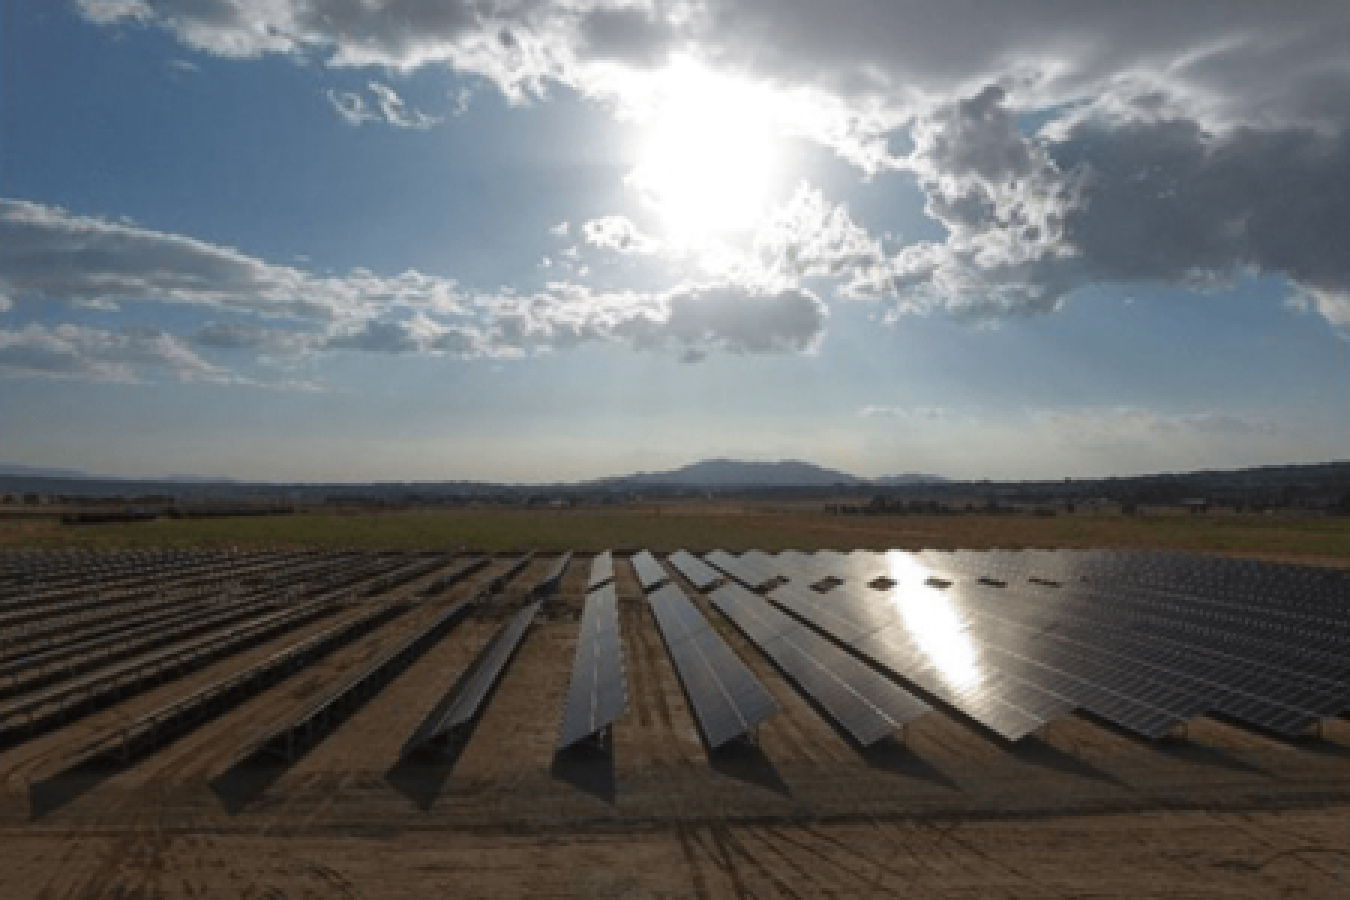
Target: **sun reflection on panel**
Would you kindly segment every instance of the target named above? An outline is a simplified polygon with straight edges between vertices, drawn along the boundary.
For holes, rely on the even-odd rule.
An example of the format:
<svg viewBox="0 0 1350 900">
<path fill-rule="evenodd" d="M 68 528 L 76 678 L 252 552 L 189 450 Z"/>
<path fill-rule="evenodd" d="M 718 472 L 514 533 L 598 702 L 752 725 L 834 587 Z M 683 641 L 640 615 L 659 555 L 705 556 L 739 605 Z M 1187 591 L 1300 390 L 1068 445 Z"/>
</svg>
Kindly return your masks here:
<svg viewBox="0 0 1350 900">
<path fill-rule="evenodd" d="M 943 590 L 924 583 L 933 572 L 909 553 L 892 551 L 887 554 L 888 578 L 897 584 L 889 596 L 917 648 L 926 654 L 943 679 L 954 689 L 962 691 L 978 687 L 984 680 L 974 641 L 965 630 L 960 616 L 955 606 Z"/>
</svg>

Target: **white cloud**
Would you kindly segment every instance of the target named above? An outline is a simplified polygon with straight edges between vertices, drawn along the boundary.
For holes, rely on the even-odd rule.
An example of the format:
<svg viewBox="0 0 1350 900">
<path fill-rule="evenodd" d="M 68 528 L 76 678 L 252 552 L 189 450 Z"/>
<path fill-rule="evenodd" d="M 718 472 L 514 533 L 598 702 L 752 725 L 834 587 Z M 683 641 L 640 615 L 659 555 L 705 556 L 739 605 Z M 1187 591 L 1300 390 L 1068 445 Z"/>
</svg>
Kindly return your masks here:
<svg viewBox="0 0 1350 900">
<path fill-rule="evenodd" d="M 373 81 L 368 83 L 367 89 L 371 97 L 370 101 L 357 92 L 328 90 L 326 94 L 332 107 L 347 124 L 357 126 L 370 122 L 382 122 L 398 128 L 427 129 L 444 121 L 408 106 L 392 87 Z"/>
<path fill-rule="evenodd" d="M 181 379 L 228 381 L 233 377 L 195 356 L 188 343 L 214 352 L 255 354 L 260 361 L 279 361 L 342 351 L 505 358 L 606 340 L 642 349 L 675 347 L 682 351 L 752 353 L 813 351 L 823 334 L 827 311 L 816 295 L 795 287 L 723 282 L 681 286 L 664 292 L 596 292 L 583 285 L 560 282 L 531 295 L 462 293 L 454 281 L 412 271 L 386 278 L 358 268 L 342 277 L 321 277 L 297 268 L 273 265 L 236 251 L 190 238 L 72 214 L 60 209 L 23 201 L 0 201 L 0 221 L 6 240 L 0 243 L 0 298 L 51 301 L 114 312 L 138 302 L 196 305 L 262 320 L 208 323 L 183 340 L 161 332 L 127 331 L 119 334 L 68 326 L 53 332 L 36 326 L 6 335 L 10 369 L 109 380 L 136 380 L 141 376 L 131 362 L 167 370 Z M 297 329 L 260 324 L 279 318 L 302 323 Z"/>
<path fill-rule="evenodd" d="M 18 330 L 0 330 L 0 374 L 11 377 L 32 377 L 133 383 L 143 380 L 142 375 L 146 370 L 164 372 L 180 381 L 223 384 L 235 381 L 230 373 L 201 359 L 180 339 L 154 328 L 131 328 L 115 332 L 68 324 L 52 327 L 30 324 Z"/>
<path fill-rule="evenodd" d="M 943 407 L 910 407 L 900 406 L 870 405 L 862 408 L 859 412 L 860 416 L 866 418 L 885 418 L 906 420 L 914 422 L 936 422 L 951 418 L 951 411 Z"/>
<path fill-rule="evenodd" d="M 1306 122 L 1345 118 L 1336 98 L 1345 85 L 1343 55 L 1350 29 L 1339 2 L 1305 0 L 1291 6 L 1252 0 L 1139 0 L 1130 4 L 1065 4 L 1043 0 L 993 7 L 978 0 L 952 0 L 939 15 L 918 0 L 840 6 L 821 0 L 704 0 L 654 4 L 646 0 L 495 0 L 431 3 L 414 0 L 241 0 L 206 4 L 196 0 L 77 0 L 88 17 L 100 23 L 147 22 L 169 29 L 191 47 L 238 58 L 275 53 L 316 57 L 336 66 L 383 66 L 405 71 L 436 63 L 489 78 L 515 99 L 543 91 L 551 80 L 614 93 L 617 84 L 662 67 L 676 50 L 789 90 L 808 90 L 847 101 L 856 121 L 880 109 L 903 120 L 994 83 L 1015 89 L 1036 108 L 1111 94 L 1124 86 L 1157 90 L 1212 122 L 1263 119 Z"/>
<path fill-rule="evenodd" d="M 392 88 L 377 82 L 369 82 L 368 89 L 376 99 L 379 110 L 388 124 L 402 128 L 425 129 L 441 123 L 443 119 L 431 116 L 409 107 L 405 103 Z"/>
<path fill-rule="evenodd" d="M 1350 21 L 1340 0 L 1305 0 L 1291 5 L 1255 0 L 1139 0 L 1126 4 L 1064 4 L 1055 0 L 993 5 L 975 0 L 951 0 L 940 13 L 912 0 L 841 6 L 821 0 L 703 0 L 656 4 L 641 0 L 487 0 L 478 4 L 411 0 L 233 0 L 223 4 L 192 0 L 78 0 L 92 21 L 154 23 L 197 49 L 238 58 L 276 53 L 319 59 L 332 66 L 380 66 L 405 71 L 436 64 L 489 79 L 515 102 L 543 96 L 554 83 L 607 102 L 620 116 L 644 120 L 678 84 L 670 60 L 685 59 L 723 79 L 781 133 L 803 135 L 833 149 L 869 173 L 900 168 L 922 181 L 929 211 L 949 232 L 944 240 L 914 246 L 854 272 L 847 294 L 890 296 L 895 313 L 943 309 L 978 318 L 1055 310 L 1076 287 L 1103 281 L 1153 281 L 1190 285 L 1223 284 L 1244 270 L 1283 275 L 1332 323 L 1343 323 L 1350 286 L 1350 256 L 1340 250 L 1350 222 L 1350 204 L 1333 188 L 1350 168 Z M 432 120 L 406 108 L 390 89 L 372 82 L 371 96 L 332 94 L 333 104 L 346 119 L 422 127 Z M 896 159 L 891 139 L 908 136 L 915 150 Z M 1027 112 L 1045 123 L 1035 139 L 1023 133 Z"/>
<path fill-rule="evenodd" d="M 1091 408 L 1071 410 L 1036 410 L 1031 415 L 1035 424 L 1055 434 L 1058 439 L 1077 444 L 1104 445 L 1127 443 L 1149 443 L 1170 439 L 1202 438 L 1212 440 L 1275 435 L 1279 429 L 1267 419 L 1239 414 L 1210 412 L 1166 413 L 1139 407 L 1121 406 L 1106 408 Z"/>
<path fill-rule="evenodd" d="M 187 237 L 71 213 L 59 208 L 26 201 L 0 199 L 0 294 L 15 300 L 34 298 L 90 306 L 147 301 L 221 308 L 263 315 L 327 321 L 369 317 L 398 306 L 453 313 L 461 308 L 462 299 L 454 281 L 410 271 L 395 277 L 383 277 L 358 269 L 344 276 L 322 277 L 293 267 L 273 265 L 239 251 Z"/>
<path fill-rule="evenodd" d="M 1074 289 L 1097 283 L 1167 283 L 1202 291 L 1224 290 L 1244 274 L 1283 275 L 1298 295 L 1333 325 L 1343 326 L 1345 307 L 1338 299 L 1350 294 L 1350 262 L 1339 237 L 1350 229 L 1350 209 L 1329 186 L 1339 184 L 1350 165 L 1350 131 L 1329 136 L 1307 127 L 1235 128 L 1215 134 L 1189 119 L 1105 118 L 1106 113 L 1076 114 L 1035 138 L 1019 131 L 1005 91 L 993 85 L 936 112 L 915 126 L 915 149 L 902 165 L 915 174 L 927 196 L 926 211 L 948 230 L 946 240 L 908 245 L 874 269 L 857 272 L 845 294 L 890 297 L 894 313 L 946 310 L 981 319 L 1057 309 Z"/>
<path fill-rule="evenodd" d="M 729 284 L 685 285 L 657 295 L 630 292 L 596 293 L 581 285 L 556 283 L 545 292 L 524 296 L 509 295 L 479 298 L 484 313 L 478 330 L 482 340 L 472 351 L 487 355 L 513 355 L 545 349 L 562 349 L 592 342 L 622 343 L 639 350 L 673 349 L 702 357 L 711 352 L 750 353 L 814 352 L 823 336 L 828 312 L 824 304 L 810 292 L 793 288 L 777 291 L 760 291 Z"/>
<path fill-rule="evenodd" d="M 791 278 L 841 275 L 859 270 L 872 270 L 884 261 L 884 255 L 879 241 L 854 222 L 845 206 L 833 204 L 825 199 L 823 192 L 803 182 L 788 202 L 769 216 L 753 238 L 755 252 L 768 272 Z"/>
<path fill-rule="evenodd" d="M 381 117 L 366 101 L 360 94 L 353 92 L 343 92 L 328 90 L 326 95 L 334 110 L 346 124 L 353 126 L 359 126 L 367 122 L 381 121 Z"/>
<path fill-rule="evenodd" d="M 628 254 L 648 254 L 661 251 L 661 242 L 645 234 L 627 217 L 619 215 L 609 215 L 587 221 L 582 224 L 582 232 L 586 242 L 596 247 L 614 252 Z"/>
<path fill-rule="evenodd" d="M 1329 291 L 1312 288 L 1306 288 L 1290 298 L 1290 305 L 1296 309 L 1305 310 L 1311 309 L 1322 315 L 1330 324 L 1341 330 L 1346 336 L 1350 336 L 1350 291 Z"/>
<path fill-rule="evenodd" d="M 353 327 L 341 329 L 327 336 L 319 346 L 327 350 L 351 350 L 368 352 L 406 354 L 450 353 L 467 356 L 489 355 L 491 348 L 485 346 L 480 335 L 475 329 L 461 325 L 451 326 L 443 325 L 422 314 L 418 314 L 407 320 L 392 319 L 370 320 Z"/>
</svg>

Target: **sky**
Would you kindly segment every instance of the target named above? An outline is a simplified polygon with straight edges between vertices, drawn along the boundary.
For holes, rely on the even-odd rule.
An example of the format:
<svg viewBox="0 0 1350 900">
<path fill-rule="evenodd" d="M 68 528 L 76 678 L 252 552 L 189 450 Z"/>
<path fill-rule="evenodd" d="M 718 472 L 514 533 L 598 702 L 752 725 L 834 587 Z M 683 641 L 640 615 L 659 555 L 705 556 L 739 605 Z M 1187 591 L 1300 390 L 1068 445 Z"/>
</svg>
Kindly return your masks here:
<svg viewBox="0 0 1350 900">
<path fill-rule="evenodd" d="M 556 481 L 671 468 L 705 458 L 802 459 L 867 477 L 917 471 L 961 478 L 1061 478 L 1350 459 L 1350 8 L 1340 1 L 1140 0 L 1128 4 L 771 0 L 14 0 L 0 11 L 0 462 L 131 476 L 190 474 L 287 481 L 445 480 Z"/>
</svg>

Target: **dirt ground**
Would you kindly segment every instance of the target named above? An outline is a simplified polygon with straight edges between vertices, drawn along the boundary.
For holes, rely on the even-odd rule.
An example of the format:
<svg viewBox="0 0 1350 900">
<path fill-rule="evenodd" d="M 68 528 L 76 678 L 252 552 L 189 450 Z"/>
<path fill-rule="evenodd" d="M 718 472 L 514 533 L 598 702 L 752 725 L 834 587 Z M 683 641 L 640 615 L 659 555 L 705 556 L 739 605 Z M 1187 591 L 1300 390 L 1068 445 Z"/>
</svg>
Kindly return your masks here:
<svg viewBox="0 0 1350 900">
<path fill-rule="evenodd" d="M 229 898 L 624 897 L 1350 897 L 1350 722 L 1335 719 L 1307 739 L 1281 740 L 1216 720 L 1196 719 L 1181 737 L 1150 744 L 1078 715 L 1060 719 L 1017 745 L 1006 745 L 943 712 L 931 712 L 883 747 L 860 752 L 700 597 L 696 603 L 772 692 L 783 710 L 761 728 L 756 743 L 710 758 L 629 563 L 615 559 L 629 708 L 613 729 L 609 748 L 559 761 L 553 756 L 590 561 L 579 556 L 521 646 L 458 755 L 401 766 L 399 749 L 553 562 L 541 557 L 290 764 L 276 763 L 259 790 L 231 796 L 218 779 L 248 742 L 294 714 L 330 685 L 480 587 L 507 564 L 504 558 L 437 598 L 416 596 L 437 572 L 25 741 L 0 747 L 0 898 L 159 897 Z M 63 774 L 65 762 L 92 737 L 370 607 L 410 600 L 413 608 L 128 764 L 79 775 Z M 37 783 L 69 786 L 59 802 L 35 803 Z"/>
</svg>

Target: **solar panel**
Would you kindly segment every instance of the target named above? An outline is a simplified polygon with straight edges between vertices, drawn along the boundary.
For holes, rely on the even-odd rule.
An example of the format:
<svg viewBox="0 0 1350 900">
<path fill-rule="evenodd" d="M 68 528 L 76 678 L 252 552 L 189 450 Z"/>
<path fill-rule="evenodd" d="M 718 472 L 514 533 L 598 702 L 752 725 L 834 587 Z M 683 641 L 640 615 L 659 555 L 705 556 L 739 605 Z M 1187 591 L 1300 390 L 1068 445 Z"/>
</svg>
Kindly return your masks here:
<svg viewBox="0 0 1350 900">
<path fill-rule="evenodd" d="M 484 701 L 504 671 L 533 621 L 541 605 L 542 600 L 535 600 L 517 612 L 486 646 L 449 693 L 424 721 L 405 744 L 402 751 L 404 757 L 416 752 L 431 742 L 449 738 L 455 730 L 471 723 L 478 714 Z"/>
<path fill-rule="evenodd" d="M 745 736 L 779 709 L 770 694 L 678 588 L 667 585 L 649 596 L 648 601 L 708 747 L 714 750 L 730 741 Z"/>
<path fill-rule="evenodd" d="M 639 581 L 644 591 L 650 591 L 669 580 L 669 575 L 657 560 L 649 551 L 644 550 L 632 557 L 631 561 Z"/>
<path fill-rule="evenodd" d="M 718 572 L 704 563 L 692 554 L 684 550 L 679 550 L 667 557 L 667 561 L 671 564 L 700 591 L 706 591 L 724 577 Z"/>
<path fill-rule="evenodd" d="M 611 552 L 607 550 L 593 557 L 587 585 L 587 591 L 591 591 L 614 580 L 614 572 Z"/>
<path fill-rule="evenodd" d="M 868 746 L 929 711 L 930 707 L 859 660 L 772 606 L 762 598 L 734 585 L 724 585 L 712 594 L 712 603 L 745 633 L 805 694 L 822 708 L 862 746 Z"/>
<path fill-rule="evenodd" d="M 580 624 L 571 680 L 565 703 L 558 749 L 566 749 L 603 730 L 624 714 L 627 707 L 627 689 L 623 668 L 622 650 L 617 611 L 617 598 L 611 584 L 593 592 L 587 597 Z"/>
</svg>

